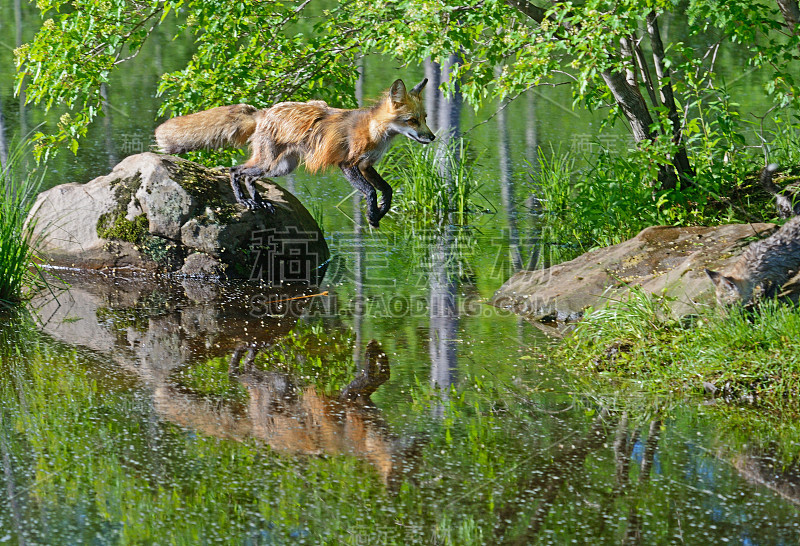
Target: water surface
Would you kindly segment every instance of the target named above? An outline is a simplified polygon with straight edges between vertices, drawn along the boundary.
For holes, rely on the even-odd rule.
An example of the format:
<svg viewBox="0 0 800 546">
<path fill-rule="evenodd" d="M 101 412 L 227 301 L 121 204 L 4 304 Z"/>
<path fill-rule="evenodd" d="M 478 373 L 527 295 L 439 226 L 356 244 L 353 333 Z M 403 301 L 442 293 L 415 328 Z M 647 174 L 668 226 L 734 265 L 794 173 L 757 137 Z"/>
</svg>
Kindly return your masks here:
<svg viewBox="0 0 800 546">
<path fill-rule="evenodd" d="M 433 544 L 662 542 L 771 544 L 794 542 L 800 534 L 796 467 L 779 465 L 780 454 L 756 442 L 744 444 L 697 400 L 674 400 L 630 395 L 574 377 L 538 357 L 551 343 L 536 327 L 482 303 L 502 269 L 503 256 L 484 227 L 481 236 L 467 230 L 429 234 L 425 245 L 396 236 L 357 233 L 330 235 L 335 262 L 325 285 L 313 290 L 274 290 L 256 284 L 88 277 L 62 274 L 71 290 L 37 299 L 38 327 L 17 319 L 3 329 L 2 416 L 3 497 L 0 524 L 4 538 L 20 543 L 145 542 L 280 544 Z"/>
</svg>

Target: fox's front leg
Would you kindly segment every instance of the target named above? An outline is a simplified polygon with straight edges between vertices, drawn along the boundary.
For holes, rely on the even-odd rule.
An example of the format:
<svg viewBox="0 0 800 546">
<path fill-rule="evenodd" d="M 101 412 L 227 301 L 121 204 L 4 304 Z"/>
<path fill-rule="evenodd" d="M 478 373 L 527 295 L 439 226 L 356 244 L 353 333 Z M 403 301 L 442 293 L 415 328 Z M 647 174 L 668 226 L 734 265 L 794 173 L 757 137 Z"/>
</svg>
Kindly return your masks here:
<svg viewBox="0 0 800 546">
<path fill-rule="evenodd" d="M 360 169 L 364 176 L 375 188 L 381 192 L 382 196 L 379 212 L 379 220 L 388 213 L 391 207 L 392 197 L 392 188 L 371 165 Z"/>
<path fill-rule="evenodd" d="M 377 203 L 377 194 L 376 190 L 365 177 L 357 165 L 347 165 L 343 163 L 339 165 L 346 178 L 354 188 L 364 194 L 367 204 L 367 217 L 369 224 L 373 227 L 378 228 L 381 216 Z"/>
</svg>

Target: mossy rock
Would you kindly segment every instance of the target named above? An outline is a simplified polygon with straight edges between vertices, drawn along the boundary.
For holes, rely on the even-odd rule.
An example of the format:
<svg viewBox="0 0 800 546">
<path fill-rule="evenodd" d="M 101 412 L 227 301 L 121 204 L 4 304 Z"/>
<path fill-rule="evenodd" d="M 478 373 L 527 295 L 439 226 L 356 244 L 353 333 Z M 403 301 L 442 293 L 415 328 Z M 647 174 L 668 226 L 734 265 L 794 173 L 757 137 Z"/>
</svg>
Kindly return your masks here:
<svg viewBox="0 0 800 546">
<path fill-rule="evenodd" d="M 63 184 L 40 194 L 31 212 L 31 219 L 35 219 L 40 251 L 51 265 L 94 269 L 103 268 L 134 272 L 154 272 L 204 277 L 213 276 L 256 278 L 274 283 L 289 281 L 314 284 L 320 280 L 329 252 L 323 236 L 313 217 L 293 195 L 269 180 L 258 184 L 260 193 L 274 204 L 276 211 L 250 210 L 235 201 L 227 172 L 209 168 L 171 156 L 143 153 L 126 158 L 109 174 L 85 184 Z M 307 268 L 298 275 L 296 267 L 285 267 L 281 259 L 303 261 Z M 292 279 L 280 275 L 284 271 L 294 271 Z M 286 249 L 285 257 L 275 252 L 276 247 Z"/>
<path fill-rule="evenodd" d="M 573 260 L 540 270 L 516 272 L 494 295 L 491 304 L 515 312 L 539 323 L 550 324 L 562 332 L 566 323 L 578 321 L 587 308 L 599 308 L 610 302 L 624 300 L 632 287 L 637 286 L 654 295 L 665 297 L 674 318 L 695 314 L 705 306 L 714 305 L 714 288 L 704 269 L 727 270 L 755 238 L 768 237 L 777 227 L 773 224 L 751 224 L 732 224 L 710 227 L 699 226 L 685 227 L 657 226 L 646 228 L 635 237 L 619 244 L 586 253 Z"/>
</svg>

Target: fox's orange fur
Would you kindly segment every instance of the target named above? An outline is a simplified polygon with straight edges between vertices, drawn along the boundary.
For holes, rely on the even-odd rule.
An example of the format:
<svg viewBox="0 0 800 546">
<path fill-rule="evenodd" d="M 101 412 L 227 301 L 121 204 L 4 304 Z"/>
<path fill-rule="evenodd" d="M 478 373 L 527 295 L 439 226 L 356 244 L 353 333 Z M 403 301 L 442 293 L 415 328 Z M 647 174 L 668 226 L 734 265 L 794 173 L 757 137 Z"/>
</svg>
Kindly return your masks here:
<svg viewBox="0 0 800 546">
<path fill-rule="evenodd" d="M 435 137 L 425 123 L 426 115 L 421 95 L 426 79 L 407 92 L 402 80 L 397 80 L 376 104 L 370 107 L 352 110 L 332 108 L 323 101 L 285 102 L 260 110 L 245 104 L 224 106 L 168 120 L 156 129 L 156 139 L 163 152 L 178 153 L 194 150 L 249 144 L 251 156 L 245 163 L 231 169 L 231 182 L 237 201 L 253 208 L 263 206 L 263 201 L 255 191 L 250 178 L 281 176 L 291 173 L 302 161 L 309 171 L 316 172 L 331 166 L 339 166 L 350 183 L 366 196 L 369 223 L 377 228 L 380 219 L 388 212 L 391 202 L 391 186 L 372 168 L 387 149 L 395 135 L 402 134 L 421 143 L 430 143 Z M 238 183 L 242 176 L 253 199 L 245 200 Z M 381 207 L 377 207 L 377 189 L 384 195 Z"/>
</svg>

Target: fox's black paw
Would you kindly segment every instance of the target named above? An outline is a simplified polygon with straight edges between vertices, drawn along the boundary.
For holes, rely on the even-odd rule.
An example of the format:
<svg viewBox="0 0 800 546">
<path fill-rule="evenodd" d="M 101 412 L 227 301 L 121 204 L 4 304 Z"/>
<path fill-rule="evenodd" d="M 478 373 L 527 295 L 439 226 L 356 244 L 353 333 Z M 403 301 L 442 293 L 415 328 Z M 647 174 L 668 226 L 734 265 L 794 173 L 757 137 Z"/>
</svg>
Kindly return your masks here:
<svg viewBox="0 0 800 546">
<path fill-rule="evenodd" d="M 243 199 L 240 203 L 250 210 L 254 210 L 265 209 L 271 213 L 275 213 L 275 209 L 272 203 L 268 201 L 261 199 Z"/>
</svg>

